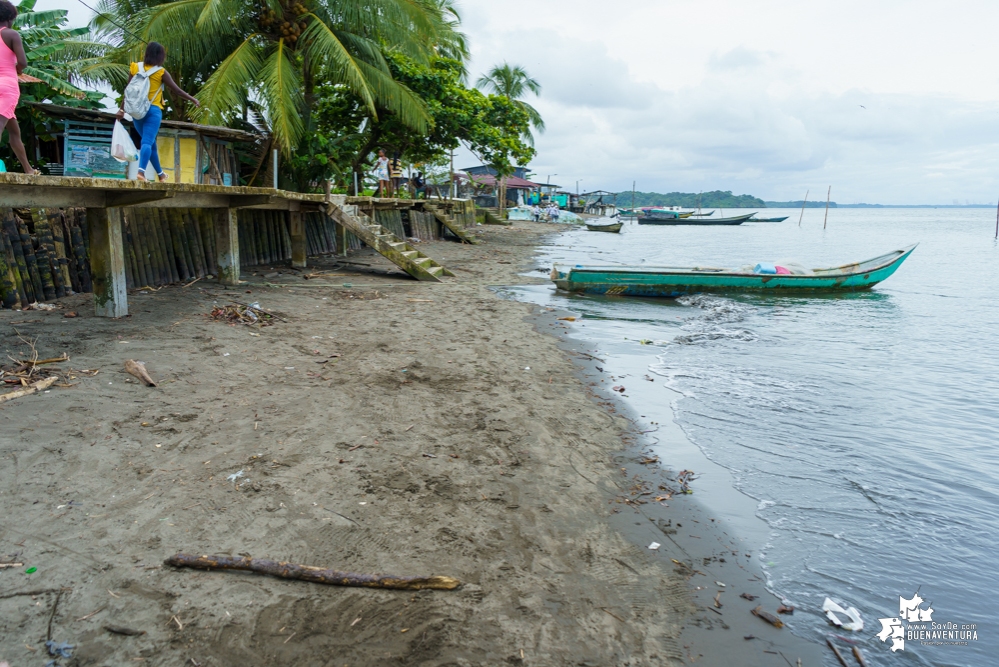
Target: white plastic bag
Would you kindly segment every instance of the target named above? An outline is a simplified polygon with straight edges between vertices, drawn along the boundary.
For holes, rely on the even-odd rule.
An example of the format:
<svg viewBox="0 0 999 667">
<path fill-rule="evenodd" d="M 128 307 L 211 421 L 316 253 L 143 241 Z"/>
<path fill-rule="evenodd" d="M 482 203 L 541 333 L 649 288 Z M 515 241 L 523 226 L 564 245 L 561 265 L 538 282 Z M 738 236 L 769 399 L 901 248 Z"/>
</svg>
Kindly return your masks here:
<svg viewBox="0 0 999 667">
<path fill-rule="evenodd" d="M 129 134 L 120 121 L 116 120 L 113 128 L 111 152 L 112 157 L 120 162 L 129 162 L 138 160 L 139 154 Z"/>
<path fill-rule="evenodd" d="M 858 632 L 863 630 L 864 624 L 859 612 L 856 608 L 851 606 L 845 609 L 830 598 L 826 597 L 821 611 L 825 611 L 829 622 L 846 630 Z M 845 621 L 838 616 L 839 614 L 847 616 L 849 620 Z"/>
</svg>

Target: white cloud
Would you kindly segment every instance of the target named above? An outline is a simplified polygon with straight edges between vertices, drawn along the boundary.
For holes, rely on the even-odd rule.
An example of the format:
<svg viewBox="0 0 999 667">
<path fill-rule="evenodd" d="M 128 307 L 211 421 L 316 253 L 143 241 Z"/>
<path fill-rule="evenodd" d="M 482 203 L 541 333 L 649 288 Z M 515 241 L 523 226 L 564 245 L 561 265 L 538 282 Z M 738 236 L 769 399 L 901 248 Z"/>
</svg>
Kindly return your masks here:
<svg viewBox="0 0 999 667">
<path fill-rule="evenodd" d="M 640 189 L 656 191 L 729 189 L 775 199 L 795 199 L 833 184 L 833 198 L 841 202 L 944 203 L 954 199 L 988 202 L 999 192 L 995 155 L 999 145 L 999 76 L 983 65 L 999 60 L 999 48 L 987 28 L 999 19 L 999 3 L 886 0 L 876 4 L 852 0 L 806 3 L 772 0 L 749 3 L 722 0 L 626 1 L 611 4 L 587 0 L 510 0 L 500 4 L 468 0 L 461 7 L 473 48 L 472 76 L 503 60 L 525 66 L 544 86 L 542 97 L 530 100 L 543 114 L 549 130 L 538 137 L 534 171 L 572 189 L 580 177 L 582 189 L 628 190 L 635 179 Z"/>
</svg>

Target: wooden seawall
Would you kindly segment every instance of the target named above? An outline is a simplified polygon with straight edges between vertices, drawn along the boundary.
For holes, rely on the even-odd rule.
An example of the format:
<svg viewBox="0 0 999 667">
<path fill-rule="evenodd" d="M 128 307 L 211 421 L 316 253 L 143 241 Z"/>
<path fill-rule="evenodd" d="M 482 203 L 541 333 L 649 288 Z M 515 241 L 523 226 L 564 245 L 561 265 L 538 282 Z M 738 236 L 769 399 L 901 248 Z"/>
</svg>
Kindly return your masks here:
<svg viewBox="0 0 999 667">
<path fill-rule="evenodd" d="M 33 273 L 12 246 L 6 248 L 14 269 L 9 282 L 22 303 L 58 297 L 73 291 L 94 291 L 97 315 L 112 317 L 127 316 L 127 288 L 167 284 L 215 275 L 222 284 L 237 285 L 241 266 L 291 260 L 292 267 L 305 268 L 308 254 L 343 253 L 367 243 L 419 280 L 436 280 L 451 273 L 408 244 L 407 235 L 424 240 L 453 236 L 457 241 L 477 242 L 465 228 L 475 224 L 474 206 L 469 201 L 435 201 L 318 195 L 257 188 L 8 174 L 0 174 L 0 209 L 9 209 L 3 216 L 3 239 L 18 238 L 17 250 L 37 248 L 39 256 Z M 12 210 L 31 209 L 32 238 Z M 42 285 L 36 278 L 44 268 L 50 275 Z M 4 247 L 0 247 L 0 260 L 4 259 Z"/>
</svg>

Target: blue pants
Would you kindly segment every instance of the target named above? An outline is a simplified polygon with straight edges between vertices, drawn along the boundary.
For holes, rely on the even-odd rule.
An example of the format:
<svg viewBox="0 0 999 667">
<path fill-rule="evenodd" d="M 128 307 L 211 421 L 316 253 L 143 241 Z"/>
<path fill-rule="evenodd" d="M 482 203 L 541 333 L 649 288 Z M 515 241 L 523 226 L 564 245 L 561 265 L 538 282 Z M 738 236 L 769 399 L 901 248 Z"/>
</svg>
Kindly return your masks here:
<svg viewBox="0 0 999 667">
<path fill-rule="evenodd" d="M 141 119 L 133 119 L 133 124 L 136 130 L 141 136 L 141 144 L 139 158 L 139 170 L 143 172 L 150 161 L 157 174 L 163 174 L 159 160 L 156 140 L 162 119 L 162 111 L 157 105 L 151 105 L 145 117 Z"/>
</svg>

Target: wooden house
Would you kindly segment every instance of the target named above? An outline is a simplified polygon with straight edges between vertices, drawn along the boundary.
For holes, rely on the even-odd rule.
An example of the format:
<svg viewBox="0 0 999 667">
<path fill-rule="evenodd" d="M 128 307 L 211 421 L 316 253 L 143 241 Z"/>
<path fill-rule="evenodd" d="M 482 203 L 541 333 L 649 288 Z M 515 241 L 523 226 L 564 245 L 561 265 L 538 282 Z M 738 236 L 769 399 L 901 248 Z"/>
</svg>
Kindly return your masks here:
<svg viewBox="0 0 999 667">
<path fill-rule="evenodd" d="M 265 139 L 262 135 L 235 129 L 169 120 L 163 120 L 159 131 L 157 146 L 161 165 L 170 182 L 227 186 L 240 185 L 241 153 L 251 157 L 250 172 L 255 163 L 267 168 L 263 154 Z M 43 118 L 47 129 L 47 138 L 35 140 L 35 159 L 48 161 L 42 168 L 51 175 L 125 179 L 127 166 L 111 157 L 110 150 L 115 114 L 109 112 L 74 108 L 42 103 L 29 103 L 33 113 Z M 270 184 L 260 173 L 256 185 Z M 127 128 L 131 128 L 131 122 L 123 121 Z"/>
</svg>

